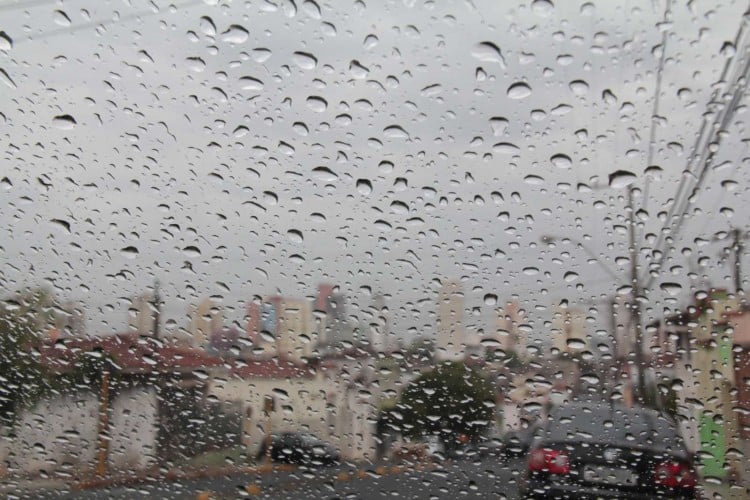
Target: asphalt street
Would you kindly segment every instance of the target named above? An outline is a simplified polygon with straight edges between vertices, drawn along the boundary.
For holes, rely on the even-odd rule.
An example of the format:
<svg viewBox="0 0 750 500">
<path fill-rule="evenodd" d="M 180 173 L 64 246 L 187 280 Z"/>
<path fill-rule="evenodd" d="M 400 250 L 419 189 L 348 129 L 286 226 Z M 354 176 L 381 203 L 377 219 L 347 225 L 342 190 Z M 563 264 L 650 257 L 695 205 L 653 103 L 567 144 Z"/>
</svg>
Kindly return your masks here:
<svg viewBox="0 0 750 500">
<path fill-rule="evenodd" d="M 366 499 L 383 499 L 388 498 L 411 499 L 505 498 L 510 499 L 518 498 L 516 479 L 523 465 L 522 460 L 513 460 L 504 463 L 494 458 L 479 461 L 465 460 L 435 465 L 417 466 L 343 466 L 331 468 L 299 469 L 294 472 L 279 472 L 260 476 L 240 475 L 172 482 L 162 480 L 115 488 L 70 492 L 35 492 L 33 496 L 21 495 L 17 498 L 73 499 L 124 499 L 147 498 L 174 499 L 196 499 L 203 493 L 205 498 L 224 499 L 237 498 L 290 499 L 298 500 L 306 498 L 335 499 L 361 498 Z"/>
</svg>

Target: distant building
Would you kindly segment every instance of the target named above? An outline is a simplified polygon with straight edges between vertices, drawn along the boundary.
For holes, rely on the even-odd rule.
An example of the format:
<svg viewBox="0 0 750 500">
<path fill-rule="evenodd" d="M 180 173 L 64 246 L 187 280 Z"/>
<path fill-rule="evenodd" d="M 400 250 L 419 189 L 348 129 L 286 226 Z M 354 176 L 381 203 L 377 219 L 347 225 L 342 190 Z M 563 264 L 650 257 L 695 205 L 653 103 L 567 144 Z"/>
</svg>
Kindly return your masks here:
<svg viewBox="0 0 750 500">
<path fill-rule="evenodd" d="M 324 283 L 318 285 L 318 292 L 315 303 L 315 309 L 325 315 L 324 321 L 320 322 L 322 327 L 319 333 L 319 343 L 324 346 L 335 347 L 340 347 L 344 344 L 350 344 L 354 343 L 354 328 L 349 324 L 346 314 L 346 299 L 344 295 L 336 292 L 336 286 Z"/>
<path fill-rule="evenodd" d="M 589 348 L 589 343 L 586 314 L 584 311 L 563 306 L 559 306 L 553 311 L 552 326 L 552 352 L 572 354 L 583 352 Z"/>
<path fill-rule="evenodd" d="M 464 354 L 465 342 L 464 317 L 465 299 L 462 286 L 458 281 L 451 280 L 444 283 L 438 294 L 437 305 L 437 322 L 436 357 L 441 360 L 460 360 Z"/>
<path fill-rule="evenodd" d="M 153 304 L 153 296 L 150 292 L 136 297 L 132 301 L 131 305 L 128 310 L 128 328 L 130 332 L 134 332 L 140 335 L 150 335 L 154 333 L 155 319 L 155 310 Z"/>
<path fill-rule="evenodd" d="M 522 326 L 526 319 L 524 310 L 522 310 L 517 302 L 507 302 L 505 307 L 497 309 L 497 315 L 496 328 L 494 338 L 497 342 L 496 347 L 508 353 L 513 352 L 521 359 L 527 359 L 528 355 L 527 346 L 528 336 L 525 330 Z"/>
<path fill-rule="evenodd" d="M 372 349 L 377 352 L 386 352 L 394 346 L 391 338 L 390 323 L 390 314 L 385 303 L 385 298 L 379 294 L 374 297 L 371 307 L 372 318 L 370 320 L 368 331 L 368 341 Z"/>
<path fill-rule="evenodd" d="M 632 319 L 633 317 L 631 310 L 630 296 L 617 294 L 614 299 L 613 309 L 614 333 L 614 356 L 616 360 L 622 361 L 634 354 L 635 324 Z"/>
<path fill-rule="evenodd" d="M 311 356 L 317 341 L 317 336 L 313 319 L 312 302 L 305 299 L 297 299 L 277 295 L 265 297 L 259 304 L 251 303 L 248 307 L 248 321 L 246 331 L 248 338 L 252 344 L 255 355 L 276 356 L 296 362 L 301 362 L 305 358 Z"/>
<path fill-rule="evenodd" d="M 189 310 L 189 315 L 190 321 L 188 331 L 191 338 L 189 344 L 199 347 L 206 347 L 213 332 L 221 330 L 223 326 L 223 312 L 221 306 L 210 298 L 206 298 L 197 305 L 192 305 Z"/>
</svg>

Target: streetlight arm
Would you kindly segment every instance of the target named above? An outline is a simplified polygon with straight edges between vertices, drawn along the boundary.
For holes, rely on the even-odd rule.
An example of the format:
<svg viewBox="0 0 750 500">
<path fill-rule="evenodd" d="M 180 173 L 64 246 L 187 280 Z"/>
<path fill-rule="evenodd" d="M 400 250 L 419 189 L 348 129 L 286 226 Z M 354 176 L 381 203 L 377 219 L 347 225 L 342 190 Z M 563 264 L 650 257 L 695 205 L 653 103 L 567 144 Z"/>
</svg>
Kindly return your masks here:
<svg viewBox="0 0 750 500">
<path fill-rule="evenodd" d="M 547 243 L 552 243 L 557 240 L 562 239 L 566 239 L 575 243 L 584 250 L 585 253 L 590 257 L 615 281 L 620 281 L 621 277 L 605 263 L 589 248 L 582 242 L 574 238 L 568 237 L 561 238 L 551 235 L 544 235 L 542 238 L 542 242 Z"/>
</svg>

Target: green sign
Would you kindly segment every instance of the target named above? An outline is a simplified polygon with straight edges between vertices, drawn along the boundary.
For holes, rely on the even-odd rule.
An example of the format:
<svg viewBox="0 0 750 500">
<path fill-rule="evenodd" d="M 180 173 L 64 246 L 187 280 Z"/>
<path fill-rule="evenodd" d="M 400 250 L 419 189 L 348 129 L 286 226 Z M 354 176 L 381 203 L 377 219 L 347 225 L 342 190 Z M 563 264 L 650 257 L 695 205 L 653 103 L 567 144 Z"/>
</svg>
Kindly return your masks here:
<svg viewBox="0 0 750 500">
<path fill-rule="evenodd" d="M 701 462 L 704 468 L 703 475 L 723 478 L 725 474 L 724 464 L 726 448 L 725 431 L 723 425 L 715 421 L 711 413 L 705 412 L 700 416 L 699 425 L 700 432 L 701 451 L 704 452 Z"/>
</svg>

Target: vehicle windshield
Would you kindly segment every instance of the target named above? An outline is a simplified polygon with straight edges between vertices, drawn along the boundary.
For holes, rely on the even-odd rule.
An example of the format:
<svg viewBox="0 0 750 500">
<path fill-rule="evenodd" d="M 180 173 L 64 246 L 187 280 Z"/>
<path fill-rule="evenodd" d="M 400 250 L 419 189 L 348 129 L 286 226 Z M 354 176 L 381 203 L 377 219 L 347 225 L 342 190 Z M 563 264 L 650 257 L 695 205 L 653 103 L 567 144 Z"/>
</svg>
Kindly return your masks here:
<svg viewBox="0 0 750 500">
<path fill-rule="evenodd" d="M 750 1 L 735 0 L 0 0 L 0 457 L 0 497 L 17 498 L 571 498 L 750 498 L 750 304 L 747 300 L 750 234 Z"/>
</svg>

